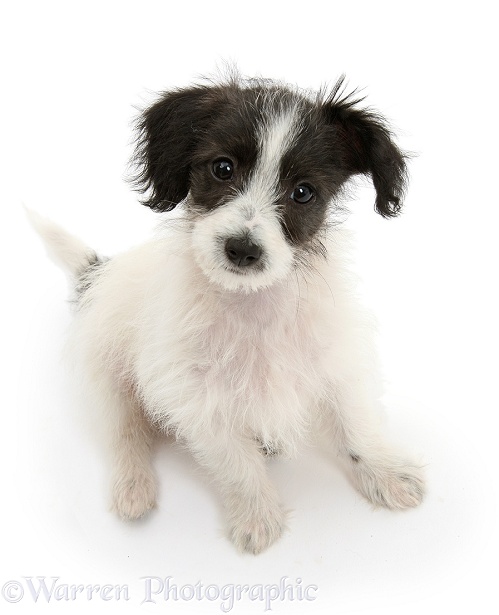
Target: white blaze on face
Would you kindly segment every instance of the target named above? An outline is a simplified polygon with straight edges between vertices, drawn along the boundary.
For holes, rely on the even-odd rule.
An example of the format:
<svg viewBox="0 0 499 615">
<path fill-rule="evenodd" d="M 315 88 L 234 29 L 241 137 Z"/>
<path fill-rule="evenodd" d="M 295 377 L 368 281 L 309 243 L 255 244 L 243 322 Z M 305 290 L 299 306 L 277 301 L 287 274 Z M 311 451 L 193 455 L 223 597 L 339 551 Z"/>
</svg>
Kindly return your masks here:
<svg viewBox="0 0 499 615">
<path fill-rule="evenodd" d="M 294 253 L 284 236 L 276 204 L 279 194 L 279 180 L 282 158 L 291 146 L 299 131 L 299 106 L 295 104 L 268 115 L 268 119 L 259 127 L 258 138 L 260 151 L 254 168 L 244 188 L 232 199 L 198 220 L 194 225 L 193 244 L 197 262 L 208 277 L 228 290 L 243 290 L 248 292 L 269 286 L 289 273 L 292 265 Z M 261 262 L 258 266 L 236 273 L 230 267 L 224 249 L 225 240 L 249 234 L 252 242 L 258 244 L 262 250 Z"/>
<path fill-rule="evenodd" d="M 277 113 L 261 126 L 259 137 L 260 152 L 255 169 L 252 174 L 245 194 L 255 202 L 255 207 L 264 206 L 266 202 L 272 206 L 278 196 L 280 168 L 283 156 L 289 149 L 297 135 L 299 128 L 299 117 L 297 105 L 281 110 Z"/>
</svg>

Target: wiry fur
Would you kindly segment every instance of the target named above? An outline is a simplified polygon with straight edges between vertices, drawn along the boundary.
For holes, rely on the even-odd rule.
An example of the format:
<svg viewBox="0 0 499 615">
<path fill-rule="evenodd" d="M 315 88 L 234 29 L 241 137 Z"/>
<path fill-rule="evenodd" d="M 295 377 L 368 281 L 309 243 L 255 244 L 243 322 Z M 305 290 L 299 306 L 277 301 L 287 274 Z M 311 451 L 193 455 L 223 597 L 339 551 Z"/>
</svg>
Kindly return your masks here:
<svg viewBox="0 0 499 615">
<path fill-rule="evenodd" d="M 71 341 L 83 358 L 88 377 L 112 421 L 116 472 L 113 493 L 115 510 L 124 518 L 138 518 L 156 504 L 156 485 L 150 457 L 155 431 L 174 432 L 217 481 L 226 506 L 231 538 L 238 548 L 258 554 L 280 537 L 286 520 L 275 489 L 268 479 L 262 449 L 291 455 L 319 431 L 327 434 L 349 466 L 360 492 L 374 504 L 398 509 L 417 505 L 423 497 L 423 483 L 419 468 L 385 448 L 374 425 L 381 390 L 375 356 L 370 346 L 371 324 L 355 301 L 345 260 L 348 241 L 344 228 L 328 224 L 344 182 L 355 173 L 370 173 L 377 192 L 376 208 L 387 217 L 399 210 L 405 175 L 404 159 L 380 117 L 358 109 L 350 99 L 338 97 L 339 85 L 331 96 L 315 99 L 271 82 L 232 83 L 197 87 L 166 94 L 141 116 L 137 181 L 150 193 L 146 205 L 165 212 L 183 200 L 181 218 L 145 245 L 96 265 L 95 254 L 61 230 L 37 224 L 52 250 L 65 262 L 81 291 Z M 262 249 L 255 263 L 245 268 L 228 259 L 227 240 L 238 236 Z M 212 175 L 212 160 L 229 157 L 235 171 L 229 181 L 221 181 Z M 314 187 L 314 197 L 304 206 L 289 198 L 294 186 L 305 183 Z"/>
</svg>

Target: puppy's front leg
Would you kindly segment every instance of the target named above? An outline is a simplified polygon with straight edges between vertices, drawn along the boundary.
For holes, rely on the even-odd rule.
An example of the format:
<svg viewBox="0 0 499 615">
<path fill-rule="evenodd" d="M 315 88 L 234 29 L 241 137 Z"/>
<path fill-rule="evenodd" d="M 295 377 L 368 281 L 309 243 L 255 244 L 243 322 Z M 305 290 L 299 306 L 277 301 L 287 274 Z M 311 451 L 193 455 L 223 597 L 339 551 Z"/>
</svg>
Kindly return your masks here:
<svg viewBox="0 0 499 615">
<path fill-rule="evenodd" d="M 140 518 L 156 505 L 156 481 L 151 459 L 153 443 L 156 436 L 156 431 L 146 418 L 140 405 L 133 395 L 109 386 L 107 400 L 107 410 L 110 414 L 114 470 L 113 485 L 113 508 L 122 519 L 132 520 Z"/>
<path fill-rule="evenodd" d="M 372 401 L 366 398 L 358 381 L 336 392 L 334 404 L 328 404 L 330 410 L 326 414 L 331 420 L 340 454 L 345 458 L 351 469 L 357 488 L 372 504 L 392 509 L 402 509 L 419 505 L 424 496 L 424 483 L 421 468 L 390 449 L 382 440 L 375 426 L 375 417 L 372 411 Z"/>
<path fill-rule="evenodd" d="M 283 531 L 285 516 L 279 502 L 277 493 L 267 474 L 264 459 L 253 439 L 231 431 L 223 433 L 210 434 L 206 433 L 188 442 L 197 460 L 213 475 L 220 487 L 228 515 L 231 540 L 240 550 L 258 554 L 276 541 Z"/>
</svg>

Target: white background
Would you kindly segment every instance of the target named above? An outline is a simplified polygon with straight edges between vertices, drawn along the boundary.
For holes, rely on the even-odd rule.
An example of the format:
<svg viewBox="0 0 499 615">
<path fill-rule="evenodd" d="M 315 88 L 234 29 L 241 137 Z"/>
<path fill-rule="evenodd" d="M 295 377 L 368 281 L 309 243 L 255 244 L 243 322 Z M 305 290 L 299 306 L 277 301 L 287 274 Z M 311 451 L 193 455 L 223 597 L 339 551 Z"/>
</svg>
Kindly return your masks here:
<svg viewBox="0 0 499 615">
<path fill-rule="evenodd" d="M 497 35 L 491 2 L 260 2 L 15 2 L 3 10 L 1 42 L 1 174 L 2 352 L 0 585 L 14 579 L 24 582 L 25 596 L 19 604 L 9 605 L 0 597 L 2 613 L 79 612 L 220 613 L 220 602 L 173 601 L 139 605 L 144 595 L 141 576 L 172 576 L 176 584 L 274 584 L 285 576 L 319 588 L 315 602 L 277 602 L 272 609 L 277 613 L 388 614 L 492 613 L 498 610 L 496 580 L 498 536 L 497 483 L 498 222 Z M 70 320 L 64 277 L 49 261 L 22 213 L 21 202 L 60 222 L 102 252 L 112 254 L 146 238 L 156 221 L 123 180 L 129 155 L 133 109 L 150 101 L 154 92 L 185 84 L 214 71 L 223 60 L 235 61 L 244 74 L 274 77 L 314 89 L 346 72 L 351 87 L 363 87 L 369 103 L 391 118 L 402 147 L 418 154 L 411 162 L 411 185 L 402 217 L 386 222 L 371 211 L 374 195 L 368 181 L 358 186 L 349 223 L 358 233 L 358 268 L 365 281 L 363 294 L 380 321 L 380 349 L 387 373 L 386 432 L 427 464 L 428 494 L 421 508 L 408 512 L 371 511 L 331 460 L 310 451 L 296 461 L 272 460 L 270 470 L 287 507 L 293 510 L 289 532 L 271 549 L 258 557 L 237 554 L 225 537 L 223 517 L 214 488 L 181 448 L 165 444 L 157 453 L 156 464 L 161 483 L 159 508 L 148 518 L 134 524 L 123 524 L 109 512 L 105 461 L 84 420 L 87 410 L 61 357 L 65 331 Z M 33 602 L 22 576 L 58 576 L 66 584 L 129 584 L 130 601 Z M 246 599 L 234 605 L 234 613 L 264 613 L 264 604 Z"/>
</svg>

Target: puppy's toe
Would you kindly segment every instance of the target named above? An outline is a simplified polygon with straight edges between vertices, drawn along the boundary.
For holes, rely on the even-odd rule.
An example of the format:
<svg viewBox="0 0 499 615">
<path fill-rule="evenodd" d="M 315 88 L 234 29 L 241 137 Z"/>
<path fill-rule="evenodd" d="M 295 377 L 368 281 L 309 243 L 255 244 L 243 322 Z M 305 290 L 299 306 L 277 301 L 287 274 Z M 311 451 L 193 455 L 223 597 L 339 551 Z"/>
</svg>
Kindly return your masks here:
<svg viewBox="0 0 499 615">
<path fill-rule="evenodd" d="M 420 468 L 407 464 L 397 464 L 393 466 L 387 466 L 360 470 L 358 474 L 359 488 L 362 494 L 377 507 L 381 506 L 391 509 L 403 509 L 418 506 L 423 500 L 425 489 L 425 485 Z"/>
<path fill-rule="evenodd" d="M 253 554 L 257 554 L 263 551 L 273 544 L 281 535 L 285 526 L 285 513 L 279 508 L 256 512 L 246 519 L 240 519 L 232 524 L 230 535 L 231 540 L 240 551 L 245 551 Z"/>
<path fill-rule="evenodd" d="M 121 518 L 127 520 L 135 520 L 145 515 L 148 511 L 156 506 L 156 485 L 154 479 L 149 476 L 142 475 L 119 480 L 115 484 L 113 491 L 113 505 L 114 509 Z"/>
</svg>

